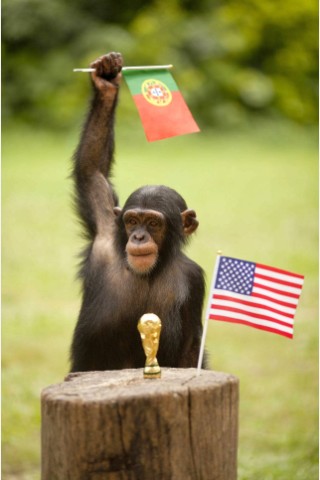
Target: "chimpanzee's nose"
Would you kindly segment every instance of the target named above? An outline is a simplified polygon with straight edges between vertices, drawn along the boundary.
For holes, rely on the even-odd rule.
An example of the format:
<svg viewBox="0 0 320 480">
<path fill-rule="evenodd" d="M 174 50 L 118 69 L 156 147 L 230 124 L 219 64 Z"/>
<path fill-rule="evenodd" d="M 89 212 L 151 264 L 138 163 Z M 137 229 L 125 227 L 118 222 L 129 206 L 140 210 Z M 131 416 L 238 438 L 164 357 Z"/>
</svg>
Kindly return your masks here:
<svg viewBox="0 0 320 480">
<path fill-rule="evenodd" d="M 133 236 L 133 241 L 136 243 L 144 243 L 146 240 L 146 236 L 144 232 L 140 232 L 138 230 Z"/>
</svg>

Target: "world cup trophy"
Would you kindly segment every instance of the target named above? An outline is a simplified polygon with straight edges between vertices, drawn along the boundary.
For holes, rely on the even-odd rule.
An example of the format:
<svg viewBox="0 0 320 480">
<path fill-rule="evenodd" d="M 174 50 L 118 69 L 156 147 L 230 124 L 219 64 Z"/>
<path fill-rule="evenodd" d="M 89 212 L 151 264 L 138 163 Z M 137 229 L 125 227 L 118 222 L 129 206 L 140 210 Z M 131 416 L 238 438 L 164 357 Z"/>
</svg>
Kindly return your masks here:
<svg viewBox="0 0 320 480">
<path fill-rule="evenodd" d="M 159 346 L 159 342 L 161 329 L 161 322 L 158 316 L 152 313 L 148 313 L 143 315 L 140 319 L 138 323 L 138 330 L 141 336 L 142 344 L 146 357 L 146 361 L 144 369 L 144 378 L 150 379 L 153 378 L 161 378 L 161 370 L 156 357 Z"/>
</svg>

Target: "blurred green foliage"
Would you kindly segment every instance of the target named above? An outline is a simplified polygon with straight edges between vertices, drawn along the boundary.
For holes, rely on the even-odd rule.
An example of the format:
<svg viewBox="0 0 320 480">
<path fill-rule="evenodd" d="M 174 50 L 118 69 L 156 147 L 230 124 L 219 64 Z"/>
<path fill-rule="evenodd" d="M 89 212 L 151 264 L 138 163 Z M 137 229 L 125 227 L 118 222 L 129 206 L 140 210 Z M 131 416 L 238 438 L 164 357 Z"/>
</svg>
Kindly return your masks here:
<svg viewBox="0 0 320 480">
<path fill-rule="evenodd" d="M 280 5 L 276 0 L 196 0 L 123 0 L 120 4 L 111 0 L 53 0 L 46 2 L 39 0 L 2 0 L 3 67 L 4 91 L 2 108 L 6 119 L 18 118 L 31 122 L 66 127 L 73 124 L 83 108 L 83 97 L 87 96 L 87 76 L 72 74 L 73 67 L 85 67 L 97 56 L 110 50 L 122 51 L 126 65 L 174 63 L 174 75 L 200 125 L 236 126 L 252 116 L 284 117 L 303 124 L 317 123 L 318 47 L 318 4 L 313 0 L 283 0 Z"/>
</svg>

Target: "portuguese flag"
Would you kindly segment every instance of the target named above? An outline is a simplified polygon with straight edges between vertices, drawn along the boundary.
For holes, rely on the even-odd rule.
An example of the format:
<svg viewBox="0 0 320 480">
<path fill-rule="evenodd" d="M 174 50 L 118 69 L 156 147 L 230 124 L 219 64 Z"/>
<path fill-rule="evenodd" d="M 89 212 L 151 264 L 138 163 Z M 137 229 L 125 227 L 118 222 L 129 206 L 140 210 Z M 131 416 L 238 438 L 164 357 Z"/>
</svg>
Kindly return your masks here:
<svg viewBox="0 0 320 480">
<path fill-rule="evenodd" d="M 129 70 L 124 69 L 123 73 L 138 110 L 145 132 L 148 141 L 152 142 L 158 140 L 171 137 L 195 132 L 199 132 L 199 128 L 192 116 L 171 74 L 166 70 L 151 69 L 145 70 Z"/>
</svg>

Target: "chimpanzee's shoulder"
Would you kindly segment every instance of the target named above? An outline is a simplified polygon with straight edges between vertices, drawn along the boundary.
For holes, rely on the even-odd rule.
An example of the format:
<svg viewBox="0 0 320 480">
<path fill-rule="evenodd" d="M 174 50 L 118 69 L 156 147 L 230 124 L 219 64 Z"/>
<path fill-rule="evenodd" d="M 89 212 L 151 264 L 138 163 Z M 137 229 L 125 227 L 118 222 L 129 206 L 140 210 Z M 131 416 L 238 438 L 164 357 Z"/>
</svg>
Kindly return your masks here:
<svg viewBox="0 0 320 480">
<path fill-rule="evenodd" d="M 204 272 L 202 268 L 194 261 L 190 259 L 190 258 L 183 254 L 182 253 L 181 260 L 181 265 L 185 273 L 191 281 L 192 280 L 202 282 L 204 282 Z"/>
</svg>

